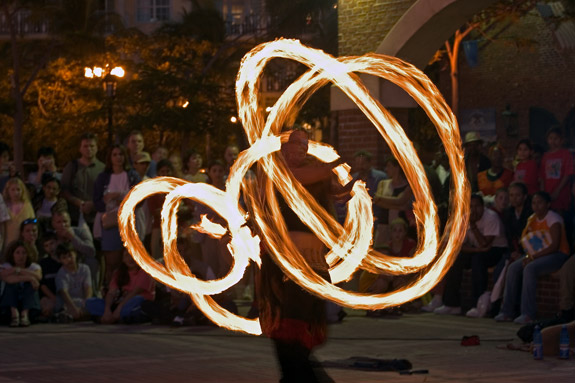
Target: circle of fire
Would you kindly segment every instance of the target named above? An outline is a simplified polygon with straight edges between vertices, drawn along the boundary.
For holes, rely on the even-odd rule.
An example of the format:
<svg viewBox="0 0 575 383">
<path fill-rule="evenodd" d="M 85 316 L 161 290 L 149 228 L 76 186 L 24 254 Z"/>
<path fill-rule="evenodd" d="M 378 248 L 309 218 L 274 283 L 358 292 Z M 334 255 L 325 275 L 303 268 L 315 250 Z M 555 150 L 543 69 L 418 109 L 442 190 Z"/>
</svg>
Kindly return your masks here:
<svg viewBox="0 0 575 383">
<path fill-rule="evenodd" d="M 189 294 L 197 306 L 215 323 L 223 327 L 252 334 L 261 334 L 259 319 L 247 319 L 231 313 L 220 306 L 210 297 L 231 287 L 241 279 L 250 261 L 260 265 L 260 236 L 264 241 L 270 255 L 288 277 L 310 292 L 344 306 L 363 309 L 379 309 L 407 302 L 424 294 L 440 281 L 453 262 L 461 245 L 468 223 L 469 193 L 458 126 L 454 116 L 434 84 L 417 68 L 397 58 L 375 54 L 337 59 L 321 51 L 307 47 L 294 40 L 282 39 L 258 45 L 243 58 L 236 82 L 236 94 L 240 118 L 251 146 L 240 154 L 230 171 L 225 192 L 207 184 L 188 182 L 177 178 L 161 177 L 145 181 L 135 186 L 125 199 L 119 211 L 119 228 L 126 247 L 140 266 L 160 282 Z M 358 180 L 353 186 L 346 219 L 343 227 L 334 220 L 294 178 L 279 153 L 281 142 L 287 138 L 280 130 L 316 90 L 330 82 L 350 97 L 380 132 L 405 173 L 415 197 L 413 208 L 416 219 L 419 240 L 415 255 L 411 258 L 396 258 L 371 249 L 373 227 L 372 202 L 364 183 Z M 378 76 L 404 89 L 419 104 L 436 127 L 447 153 L 452 173 L 451 210 L 443 237 L 439 238 L 437 212 L 423 167 L 412 144 L 394 117 L 370 95 L 355 72 Z M 207 205 L 228 222 L 226 228 L 203 217 L 193 228 L 217 238 L 229 234 L 228 248 L 233 258 L 233 266 L 227 275 L 220 279 L 207 281 L 196 278 L 177 250 L 177 229 L 176 212 L 183 199 L 192 199 Z M 276 200 L 275 189 L 280 192 L 289 206 L 329 249 L 325 257 L 330 267 L 331 284 L 314 272 L 290 240 Z M 164 264 L 157 263 L 147 252 L 136 234 L 134 208 L 146 198 L 157 193 L 167 194 L 162 210 L 162 237 L 164 241 Z M 273 58 L 292 59 L 307 66 L 309 70 L 287 88 L 266 117 L 261 107 L 259 88 L 264 67 Z M 410 284 L 390 293 L 372 295 L 344 290 L 334 284 L 350 279 L 357 269 L 393 275 L 418 273 Z M 328 145 L 310 141 L 308 153 L 324 162 L 333 162 L 340 156 Z M 333 169 L 342 185 L 352 180 L 346 164 Z M 250 167 L 257 163 L 266 175 L 255 181 L 245 177 Z M 251 210 L 249 215 L 239 205 L 241 192 Z M 256 225 L 257 236 L 246 225 L 248 218 Z"/>
</svg>

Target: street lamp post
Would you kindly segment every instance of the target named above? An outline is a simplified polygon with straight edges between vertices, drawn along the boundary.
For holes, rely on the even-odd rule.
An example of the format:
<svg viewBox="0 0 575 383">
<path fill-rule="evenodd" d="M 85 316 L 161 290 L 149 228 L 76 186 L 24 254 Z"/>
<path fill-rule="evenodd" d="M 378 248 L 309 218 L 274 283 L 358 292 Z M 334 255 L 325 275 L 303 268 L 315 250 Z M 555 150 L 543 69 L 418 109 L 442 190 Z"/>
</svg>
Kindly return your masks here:
<svg viewBox="0 0 575 383">
<path fill-rule="evenodd" d="M 102 79 L 103 88 L 105 93 L 107 106 L 108 144 L 110 148 L 114 144 L 113 119 L 113 106 L 116 93 L 117 83 L 117 79 L 123 77 L 125 73 L 124 69 L 121 67 L 115 67 L 111 69 L 108 65 L 104 68 L 96 67 L 91 68 L 85 67 L 85 78 L 92 78 L 96 77 Z"/>
</svg>

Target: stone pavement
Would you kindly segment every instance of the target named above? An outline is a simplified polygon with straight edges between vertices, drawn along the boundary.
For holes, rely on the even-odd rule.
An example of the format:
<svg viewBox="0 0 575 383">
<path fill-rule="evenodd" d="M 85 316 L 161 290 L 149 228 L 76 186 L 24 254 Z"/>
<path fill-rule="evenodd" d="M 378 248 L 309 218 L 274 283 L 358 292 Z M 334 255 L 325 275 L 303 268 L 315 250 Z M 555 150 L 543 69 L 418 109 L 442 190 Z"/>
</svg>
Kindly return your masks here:
<svg viewBox="0 0 575 383">
<path fill-rule="evenodd" d="M 278 372 L 271 344 L 267 339 L 239 334 L 213 327 L 189 327 L 175 328 L 146 325 L 119 325 L 107 326 L 88 323 L 35 325 L 29 328 L 0 328 L 0 383 L 85 382 L 138 382 L 145 383 L 168 382 L 278 382 Z M 471 319 L 463 317 L 442 317 L 431 314 L 404 315 L 401 319 L 378 319 L 366 318 L 361 311 L 352 311 L 343 323 L 331 326 L 329 342 L 316 352 L 317 359 L 324 361 L 345 359 L 354 356 L 381 358 L 404 358 L 411 361 L 415 370 L 426 369 L 430 373 L 419 375 L 400 375 L 395 372 L 379 372 L 329 368 L 328 372 L 337 383 L 348 382 L 490 382 L 574 382 L 575 360 L 564 361 L 553 358 L 535 362 L 528 352 L 501 350 L 495 346 L 519 341 L 515 336 L 518 326 L 508 323 L 496 323 L 489 319 Z M 460 341 L 463 335 L 479 335 L 482 345 L 462 348 Z"/>
</svg>

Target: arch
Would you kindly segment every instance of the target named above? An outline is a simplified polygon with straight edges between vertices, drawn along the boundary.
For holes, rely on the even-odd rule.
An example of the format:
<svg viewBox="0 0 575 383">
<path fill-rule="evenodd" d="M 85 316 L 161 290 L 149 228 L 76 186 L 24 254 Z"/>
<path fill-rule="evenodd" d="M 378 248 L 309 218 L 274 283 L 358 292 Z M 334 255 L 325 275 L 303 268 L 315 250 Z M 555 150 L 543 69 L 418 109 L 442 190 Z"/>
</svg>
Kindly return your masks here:
<svg viewBox="0 0 575 383">
<path fill-rule="evenodd" d="M 454 32 L 479 11 L 491 5 L 497 0 L 417 0 L 399 20 L 385 37 L 375 52 L 398 57 L 411 63 L 421 69 L 425 67 L 433 55 Z"/>
</svg>

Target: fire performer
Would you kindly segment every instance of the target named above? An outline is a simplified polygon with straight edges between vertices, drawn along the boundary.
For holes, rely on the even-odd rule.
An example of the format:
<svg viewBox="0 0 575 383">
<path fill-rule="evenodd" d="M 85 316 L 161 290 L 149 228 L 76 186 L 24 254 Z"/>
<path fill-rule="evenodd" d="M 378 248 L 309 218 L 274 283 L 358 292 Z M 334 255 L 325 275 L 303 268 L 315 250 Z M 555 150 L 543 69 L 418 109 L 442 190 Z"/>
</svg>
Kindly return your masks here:
<svg viewBox="0 0 575 383">
<path fill-rule="evenodd" d="M 263 253 L 258 296 L 260 311 L 260 319 L 263 333 L 273 340 L 282 376 L 280 383 L 297 382 L 333 382 L 321 368 L 320 364 L 309 361 L 313 348 L 325 342 L 327 326 L 325 309 L 326 305 L 325 301 L 309 293 L 290 279 L 286 277 L 269 256 Z M 326 211 L 334 213 L 330 202 L 332 169 L 337 163 L 325 164 L 314 161 L 307 156 L 308 144 L 307 132 L 295 129 L 290 136 L 288 141 L 282 145 L 282 154 L 289 168 L 295 177 Z M 290 239 L 315 272 L 330 282 L 328 266 L 325 259 L 326 249 L 324 245 L 288 206 L 282 197 L 278 194 L 278 202 L 289 233 Z"/>
</svg>

